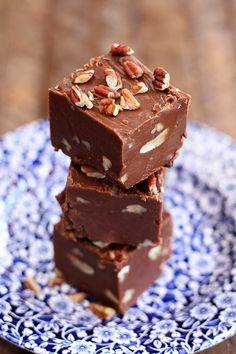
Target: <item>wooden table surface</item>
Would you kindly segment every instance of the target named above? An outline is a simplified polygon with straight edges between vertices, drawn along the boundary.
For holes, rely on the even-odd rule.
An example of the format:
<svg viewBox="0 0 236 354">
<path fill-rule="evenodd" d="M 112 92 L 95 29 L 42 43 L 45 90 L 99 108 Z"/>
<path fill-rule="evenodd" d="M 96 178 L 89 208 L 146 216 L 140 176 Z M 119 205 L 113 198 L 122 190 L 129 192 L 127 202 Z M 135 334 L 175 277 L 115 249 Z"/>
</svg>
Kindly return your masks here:
<svg viewBox="0 0 236 354">
<path fill-rule="evenodd" d="M 171 73 L 171 83 L 192 94 L 192 100 L 190 116 L 193 120 L 207 123 L 227 133 L 236 138 L 236 0 L 191 0 L 144 0 L 129 1 L 121 0 L 98 0 L 94 1 L 80 0 L 10 0 L 0 0 L 0 135 L 19 126 L 38 118 L 47 116 L 47 88 L 57 83 L 74 68 L 79 67 L 92 56 L 106 52 L 113 42 L 127 43 L 135 49 L 137 55 L 151 68 L 162 65 Z M 203 352 L 207 354 L 236 354 L 236 339 L 232 338 L 226 342 Z M 0 354 L 27 353 L 0 340 Z"/>
</svg>

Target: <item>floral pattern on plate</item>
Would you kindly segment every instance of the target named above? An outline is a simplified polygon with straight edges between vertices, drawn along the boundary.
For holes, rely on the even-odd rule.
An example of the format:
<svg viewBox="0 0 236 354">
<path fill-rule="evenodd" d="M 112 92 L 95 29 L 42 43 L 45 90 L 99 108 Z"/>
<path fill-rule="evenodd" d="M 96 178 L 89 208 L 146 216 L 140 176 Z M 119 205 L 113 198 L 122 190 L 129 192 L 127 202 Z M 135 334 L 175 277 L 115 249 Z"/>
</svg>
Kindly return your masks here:
<svg viewBox="0 0 236 354">
<path fill-rule="evenodd" d="M 0 227 L 1 237 L 0 260 L 0 336 L 35 353 L 84 354 L 102 353 L 107 354 L 135 353 L 190 354 L 213 345 L 236 333 L 236 244 L 235 240 L 236 200 L 236 146 L 231 139 L 220 133 L 196 124 L 190 124 L 188 128 L 188 139 L 180 157 L 168 173 L 165 197 L 166 208 L 172 212 L 175 224 L 174 239 L 174 253 L 165 267 L 163 275 L 138 299 L 137 305 L 133 306 L 123 317 L 117 316 L 109 321 L 103 321 L 93 315 L 88 308 L 88 298 L 78 304 L 71 301 L 67 295 L 74 290 L 66 282 L 54 288 L 47 287 L 48 279 L 52 276 L 54 267 L 51 237 L 53 226 L 59 219 L 60 211 L 54 197 L 64 186 L 69 163 L 69 159 L 61 153 L 55 153 L 50 144 L 48 121 L 41 120 L 25 126 L 4 136 L 0 142 Z M 25 275 L 32 275 L 43 289 L 40 293 L 34 294 L 22 286 Z"/>
</svg>

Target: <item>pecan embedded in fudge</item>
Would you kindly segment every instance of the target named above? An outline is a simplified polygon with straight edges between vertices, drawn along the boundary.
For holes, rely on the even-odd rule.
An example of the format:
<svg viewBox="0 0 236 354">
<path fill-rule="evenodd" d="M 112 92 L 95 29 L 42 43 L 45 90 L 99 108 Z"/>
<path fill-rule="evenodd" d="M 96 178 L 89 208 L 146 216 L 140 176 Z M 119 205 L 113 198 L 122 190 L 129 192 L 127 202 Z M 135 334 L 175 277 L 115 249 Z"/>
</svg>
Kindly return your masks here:
<svg viewBox="0 0 236 354">
<path fill-rule="evenodd" d="M 55 260 L 57 268 L 61 270 L 66 281 L 81 290 L 86 292 L 103 303 L 109 305 L 123 313 L 132 305 L 136 302 L 138 296 L 158 277 L 162 270 L 163 263 L 169 256 L 171 252 L 171 245 L 172 223 L 170 214 L 164 213 L 161 235 L 162 235 L 162 241 L 159 245 L 142 247 L 123 246 L 115 244 L 102 248 L 95 245 L 86 239 L 82 239 L 76 235 L 78 230 L 74 231 L 69 223 L 64 218 L 55 226 L 53 239 L 55 252 Z"/>
<path fill-rule="evenodd" d="M 176 152 L 181 148 L 185 134 L 187 114 L 190 96 L 169 84 L 169 76 L 161 71 L 156 70 L 154 74 L 138 60 L 135 56 L 131 55 L 132 49 L 123 45 L 115 45 L 111 51 L 107 54 L 93 59 L 81 69 L 77 70 L 69 76 L 65 78 L 61 84 L 49 90 L 50 122 L 52 144 L 56 149 L 60 149 L 75 161 L 93 166 L 111 177 L 125 188 L 129 188 L 150 175 L 163 166 L 171 166 L 176 156 Z M 104 171 L 103 160 L 104 155 L 111 163 L 108 169 Z"/>
<path fill-rule="evenodd" d="M 107 243 L 114 243 L 137 245 L 146 242 L 155 244 L 160 241 L 159 233 L 162 216 L 162 205 L 163 207 L 162 195 L 164 179 L 164 169 L 159 170 L 147 180 L 141 182 L 128 190 L 122 189 L 119 185 L 112 182 L 102 173 L 89 166 L 82 166 L 71 164 L 64 193 L 59 196 L 58 200 L 62 207 L 64 213 L 71 221 L 75 229 L 81 227 L 85 229 L 84 233 L 89 240 Z M 105 171 L 109 166 L 109 160 L 104 159 L 103 163 Z"/>
</svg>

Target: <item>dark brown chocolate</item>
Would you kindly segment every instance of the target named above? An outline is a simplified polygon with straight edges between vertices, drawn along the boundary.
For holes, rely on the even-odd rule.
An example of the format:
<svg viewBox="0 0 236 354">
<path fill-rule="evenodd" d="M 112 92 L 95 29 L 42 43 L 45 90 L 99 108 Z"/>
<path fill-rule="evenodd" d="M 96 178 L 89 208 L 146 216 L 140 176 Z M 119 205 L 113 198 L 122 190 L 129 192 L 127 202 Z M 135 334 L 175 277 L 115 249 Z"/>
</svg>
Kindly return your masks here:
<svg viewBox="0 0 236 354">
<path fill-rule="evenodd" d="M 49 90 L 50 121 L 52 143 L 56 150 L 60 149 L 75 161 L 93 166 L 109 176 L 125 188 L 129 188 L 164 166 L 171 166 L 176 156 L 176 152 L 181 148 L 185 135 L 187 114 L 190 96 L 171 86 L 163 91 L 155 90 L 153 86 L 153 74 L 135 57 L 131 55 L 125 56 L 114 55 L 110 53 L 90 60 L 83 68 L 89 70 L 88 76 L 92 76 L 87 82 L 76 84 L 75 92 L 72 87 L 81 71 L 77 71 L 66 77 L 60 85 Z M 111 97 L 115 95 L 97 86 L 107 84 L 104 69 L 114 68 L 121 78 L 124 91 L 120 90 L 120 81 L 117 85 L 115 97 L 107 100 L 106 96 Z M 137 84 L 147 88 L 147 92 L 136 94 L 132 100 L 125 105 L 123 97 L 127 97 L 127 88 L 132 92 L 137 92 Z M 142 75 L 137 79 L 131 79 L 135 76 L 135 64 L 142 70 L 136 76 Z M 78 91 L 82 90 L 87 96 L 78 98 Z M 82 102 L 86 102 L 83 108 L 76 106 Z M 94 93 L 94 100 L 90 101 L 91 93 Z M 127 108 L 120 111 L 120 104 Z M 127 65 L 127 61 L 132 62 L 133 66 Z M 122 98 L 115 98 L 121 94 Z M 113 112 L 115 116 L 108 116 Z"/>
<path fill-rule="evenodd" d="M 162 198 L 164 169 L 161 169 L 153 175 L 147 180 L 141 182 L 128 190 L 124 190 L 101 174 L 86 166 L 72 165 L 70 167 L 65 190 L 58 198 L 65 216 L 71 221 L 74 228 L 82 228 L 82 237 L 86 236 L 90 240 L 98 242 L 100 245 L 104 244 L 116 243 L 134 245 L 144 244 L 148 245 L 157 244 L 160 240 L 160 226 L 162 219 L 162 207 L 163 203 Z M 90 177 L 88 176 L 96 176 L 100 178 Z"/>
<path fill-rule="evenodd" d="M 66 220 L 62 219 L 54 228 L 54 243 L 56 267 L 62 272 L 66 281 L 81 290 L 93 296 L 98 300 L 117 309 L 119 312 L 123 313 L 136 302 L 137 298 L 159 275 L 162 271 L 164 261 L 170 256 L 171 250 L 172 221 L 170 214 L 164 213 L 162 228 L 161 232 L 162 238 L 162 243 L 153 247 L 136 247 L 114 244 L 104 248 L 100 248 L 86 239 L 82 239 L 76 235 L 79 230 L 74 231 Z"/>
</svg>

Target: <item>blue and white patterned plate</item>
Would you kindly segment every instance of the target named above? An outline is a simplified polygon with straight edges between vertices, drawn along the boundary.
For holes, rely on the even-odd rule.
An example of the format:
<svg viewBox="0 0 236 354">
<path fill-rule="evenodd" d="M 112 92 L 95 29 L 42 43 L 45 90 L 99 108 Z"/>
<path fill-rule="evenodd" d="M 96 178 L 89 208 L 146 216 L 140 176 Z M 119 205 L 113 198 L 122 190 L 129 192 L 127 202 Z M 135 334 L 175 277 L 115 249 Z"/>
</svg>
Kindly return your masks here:
<svg viewBox="0 0 236 354">
<path fill-rule="evenodd" d="M 189 125 L 189 136 L 183 152 L 173 168 L 169 172 L 165 196 L 166 207 L 172 212 L 175 221 L 174 244 L 174 253 L 165 268 L 163 276 L 140 297 L 136 306 L 132 307 L 123 318 L 118 316 L 107 322 L 101 321 L 88 310 L 88 299 L 77 305 L 66 296 L 74 289 L 65 283 L 55 288 L 48 288 L 47 283 L 53 272 L 53 251 L 50 239 L 53 225 L 59 218 L 60 211 L 54 197 L 64 186 L 69 160 L 60 153 L 55 153 L 50 144 L 48 122 L 40 121 L 23 127 L 15 132 L 7 134 L 0 142 L 0 328 L 0 335 L 7 340 L 36 353 L 85 354 L 99 353 L 104 354 L 136 353 L 189 354 L 216 344 L 236 333 L 236 169 L 236 145 L 225 135 L 195 124 Z M 43 289 L 37 296 L 24 288 L 21 282 L 27 273 L 36 278 Z"/>
</svg>

